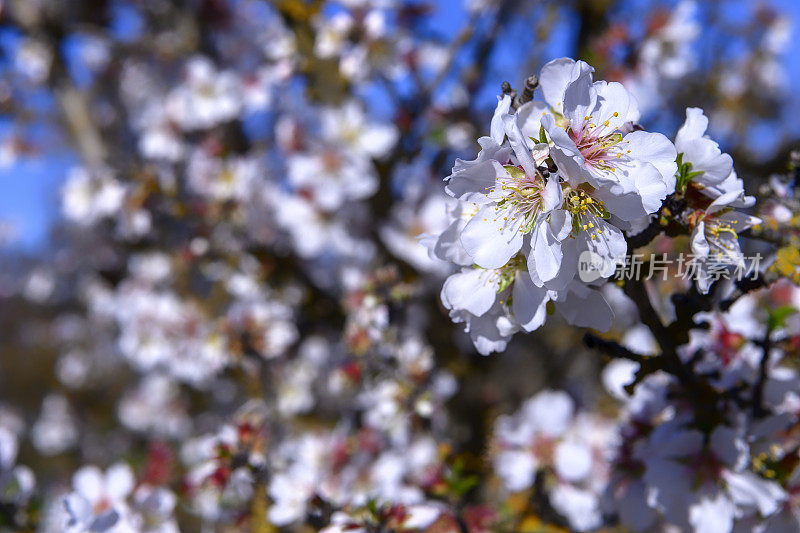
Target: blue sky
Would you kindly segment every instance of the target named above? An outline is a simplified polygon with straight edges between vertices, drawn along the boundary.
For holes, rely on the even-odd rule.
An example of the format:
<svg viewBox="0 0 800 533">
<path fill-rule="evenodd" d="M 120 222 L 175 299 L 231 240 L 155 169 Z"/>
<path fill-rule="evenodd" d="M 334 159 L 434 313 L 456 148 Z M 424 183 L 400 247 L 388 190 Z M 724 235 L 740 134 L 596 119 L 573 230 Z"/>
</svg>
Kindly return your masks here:
<svg viewBox="0 0 800 533">
<path fill-rule="evenodd" d="M 47 131 L 38 131 L 34 129 L 31 136 L 43 146 L 44 156 L 22 158 L 12 165 L 0 169 L 0 221 L 9 221 L 17 227 L 18 236 L 15 246 L 31 250 L 39 248 L 45 243 L 48 229 L 59 212 L 58 190 L 69 168 L 77 162 L 75 155 Z M 490 79 L 518 82 L 525 76 L 519 72 L 518 53 L 520 47 L 531 46 L 530 29 L 520 24 L 513 24 L 498 44 L 491 58 Z M 437 10 L 432 19 L 432 27 L 441 33 L 453 35 L 465 24 L 466 16 L 459 0 L 442 0 L 437 3 Z M 573 29 L 568 22 L 555 29 L 553 42 L 544 50 L 545 59 L 574 53 L 570 46 Z M 794 28 L 790 51 L 800 49 L 800 3 L 796 0 L 770 0 L 770 4 L 792 19 Z M 122 9 L 117 12 L 113 30 L 117 38 L 126 39 L 135 34 L 137 21 L 129 10 Z M 800 56 L 789 52 L 786 57 L 791 86 L 800 86 Z M 724 2 L 726 16 L 734 20 L 749 13 L 747 0 Z M 18 36 L 0 29 L 0 45 L 6 52 L 13 50 Z M 48 95 L 40 93 L 29 95 L 40 111 L 47 111 L 53 104 Z M 496 89 L 488 87 L 478 95 L 480 106 L 493 107 Z M 15 125 L 6 117 L 0 116 L 0 139 L 15 130 Z M 651 0 L 630 0 L 631 13 L 645 9 Z M 794 95 L 796 102 L 795 108 L 800 110 L 800 95 Z"/>
</svg>

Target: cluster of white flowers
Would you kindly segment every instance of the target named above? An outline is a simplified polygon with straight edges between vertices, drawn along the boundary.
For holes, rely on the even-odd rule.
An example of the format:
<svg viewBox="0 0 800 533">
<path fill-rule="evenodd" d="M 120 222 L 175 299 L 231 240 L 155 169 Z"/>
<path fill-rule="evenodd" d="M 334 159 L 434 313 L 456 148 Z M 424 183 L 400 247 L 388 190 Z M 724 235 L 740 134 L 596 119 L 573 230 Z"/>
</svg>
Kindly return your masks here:
<svg viewBox="0 0 800 533">
<path fill-rule="evenodd" d="M 432 256 L 463 267 L 446 280 L 441 299 L 454 321 L 462 322 L 481 354 L 502 350 L 515 332 L 537 330 L 545 321 L 550 303 L 571 324 L 606 331 L 614 315 L 597 287 L 625 263 L 628 250 L 626 236 L 645 226 L 677 187 L 679 177 L 692 179 L 679 185 L 697 190 L 708 202 L 698 200 L 688 222 L 693 230 L 692 251 L 703 259 L 724 257 L 726 264 L 739 264 L 742 260 L 736 234 L 759 221 L 729 208 L 751 206 L 754 200 L 744 196 L 742 184 L 733 170 L 730 156 L 721 153 L 716 143 L 705 136 L 707 121 L 700 109 L 691 108 L 674 144 L 662 134 L 644 131 L 638 126 L 639 112 L 636 100 L 620 83 L 592 80 L 593 69 L 586 63 L 565 58 L 554 60 L 543 67 L 538 78 L 545 101 L 530 101 L 513 110 L 511 95 L 501 97 L 492 120 L 490 136 L 478 139 L 482 149 L 474 161 L 457 161 L 447 181 L 446 191 L 461 202 L 452 212 L 452 222 L 442 234 L 423 238 Z M 598 272 L 587 283 L 578 266 L 588 255 Z M 707 293 L 709 276 L 705 267 L 698 286 Z"/>
<path fill-rule="evenodd" d="M 733 390 L 745 383 L 753 386 L 762 378 L 761 412 L 731 398 L 714 405 L 699 404 L 693 397 L 682 396 L 676 379 L 660 373 L 638 380 L 632 395 L 625 391 L 642 367 L 631 360 L 613 360 L 603 371 L 603 381 L 609 393 L 621 403 L 617 416 L 602 416 L 590 410 L 576 412 L 574 400 L 563 391 L 543 391 L 525 401 L 516 413 L 496 419 L 491 453 L 495 474 L 509 493 L 527 493 L 533 490 L 535 480 L 541 476 L 550 505 L 568 519 L 571 529 L 590 532 L 600 527 L 607 516 L 615 516 L 630 531 L 653 531 L 669 526 L 694 532 L 767 531 L 795 531 L 800 523 L 795 492 L 797 469 L 797 437 L 792 431 L 798 421 L 798 371 L 780 364 L 785 361 L 777 345 L 798 337 L 800 323 L 795 315 L 768 332 L 762 320 L 772 305 L 800 301 L 800 290 L 787 283 L 765 292 L 744 296 L 726 313 L 705 313 L 701 318 L 708 330 L 693 332 L 691 342 L 682 348 L 681 357 L 686 364 L 693 364 L 698 375 L 713 375 L 712 384 L 722 390 Z M 758 342 L 767 334 L 777 348 L 770 353 L 763 379 L 759 371 L 763 347 Z M 696 353 L 712 354 L 697 360 Z"/>
<path fill-rule="evenodd" d="M 797 335 L 799 323 L 792 319 L 768 332 L 760 319 L 776 298 L 796 302 L 800 294 L 795 286 L 782 285 L 769 292 L 743 297 L 726 314 L 714 313 L 703 317 L 710 328 L 693 336 L 681 355 L 688 363 L 696 353 L 715 353 L 696 362 L 696 371 L 702 375 L 712 374 L 714 386 L 731 390 L 744 383 L 754 385 L 761 380 L 761 395 L 755 403 L 728 401 L 716 406 L 697 406 L 690 398 L 677 402 L 670 397 L 677 384 L 663 375 L 651 375 L 638 384 L 633 396 L 617 395 L 624 403 L 623 424 L 619 432 L 622 438 L 613 467 L 618 474 L 609 488 L 624 524 L 634 530 L 649 530 L 661 521 L 696 531 L 725 532 L 737 529 L 758 531 L 792 531 L 798 527 L 797 503 L 792 491 L 796 474 L 796 440 L 788 430 L 797 423 L 797 372 L 781 364 L 783 358 L 780 350 L 770 351 L 764 373 L 759 370 L 763 348 L 758 342 L 766 335 L 778 345 Z M 615 389 L 631 380 L 637 364 L 621 361 L 607 369 L 608 383 Z M 697 411 L 708 407 L 722 410 L 708 418 L 709 427 L 696 427 Z"/>
<path fill-rule="evenodd" d="M 611 450 L 616 446 L 618 438 L 617 427 L 613 420 L 607 420 L 589 413 L 575 413 L 574 401 L 563 391 L 542 391 L 525 402 L 518 412 L 511 416 L 500 416 L 495 425 L 493 452 L 494 469 L 508 491 L 517 492 L 531 489 L 537 476 L 552 476 L 552 481 L 546 481 L 551 505 L 568 519 L 571 528 L 578 531 L 595 530 L 603 524 L 602 496 L 610 476 Z"/>
</svg>

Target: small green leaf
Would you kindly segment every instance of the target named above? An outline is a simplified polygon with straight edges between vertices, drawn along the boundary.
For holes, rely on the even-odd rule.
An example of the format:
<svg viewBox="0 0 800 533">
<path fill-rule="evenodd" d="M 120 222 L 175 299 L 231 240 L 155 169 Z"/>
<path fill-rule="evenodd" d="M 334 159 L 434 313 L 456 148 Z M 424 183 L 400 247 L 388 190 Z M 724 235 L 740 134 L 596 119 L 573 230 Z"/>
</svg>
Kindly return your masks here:
<svg viewBox="0 0 800 533">
<path fill-rule="evenodd" d="M 367 503 L 367 511 L 371 514 L 374 519 L 380 520 L 381 509 L 378 504 L 376 499 L 372 498 Z"/>
<path fill-rule="evenodd" d="M 704 171 L 696 171 L 692 172 L 688 172 L 686 175 L 687 180 L 690 181 L 694 178 L 704 173 Z"/>
<path fill-rule="evenodd" d="M 794 306 L 790 305 L 784 305 L 771 311 L 768 318 L 768 330 L 771 331 L 784 326 L 786 318 L 799 311 Z"/>
<path fill-rule="evenodd" d="M 520 168 L 513 165 L 504 165 L 504 167 L 514 180 L 522 180 L 525 178 L 525 174 L 524 170 L 520 169 Z"/>
</svg>

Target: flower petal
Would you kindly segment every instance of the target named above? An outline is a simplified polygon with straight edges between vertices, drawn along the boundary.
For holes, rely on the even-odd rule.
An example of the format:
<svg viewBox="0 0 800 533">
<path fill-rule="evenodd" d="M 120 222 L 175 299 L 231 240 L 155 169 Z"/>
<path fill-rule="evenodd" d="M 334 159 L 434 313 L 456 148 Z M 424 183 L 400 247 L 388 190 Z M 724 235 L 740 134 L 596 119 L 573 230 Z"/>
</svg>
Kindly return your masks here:
<svg viewBox="0 0 800 533">
<path fill-rule="evenodd" d="M 609 331 L 614 315 L 611 308 L 599 290 L 591 288 L 576 282 L 561 300 L 560 297 L 556 308 L 560 314 L 571 324 L 575 326 L 592 328 L 601 331 Z"/>
<path fill-rule="evenodd" d="M 492 205 L 482 206 L 478 212 L 466 225 L 460 238 L 465 250 L 473 259 L 476 264 L 484 268 L 491 269 L 499 268 L 505 265 L 522 247 L 523 237 L 521 226 L 523 222 L 522 217 L 514 217 L 509 209 L 499 210 Z"/>
<path fill-rule="evenodd" d="M 611 133 L 621 128 L 625 123 L 637 121 L 640 117 L 638 106 L 635 98 L 621 83 L 613 82 L 598 81 L 593 84 L 598 97 L 598 104 L 591 120 L 600 128 L 604 128 L 604 133 Z"/>
<path fill-rule="evenodd" d="M 586 63 L 582 61 L 577 62 L 569 58 L 560 58 L 550 61 L 540 69 L 539 82 L 545 101 L 559 113 L 563 114 L 564 100 L 564 94 L 568 85 L 578 77 L 585 73 L 590 74 L 595 70 Z"/>
<path fill-rule="evenodd" d="M 461 272 L 453 274 L 446 279 L 441 292 L 442 303 L 447 309 L 465 310 L 476 316 L 481 316 L 487 312 L 495 302 L 497 293 L 494 285 L 489 282 L 488 273 L 484 270 L 472 268 L 465 268 Z"/>
<path fill-rule="evenodd" d="M 701 221 L 694 230 L 691 237 L 691 248 L 694 255 L 700 258 L 707 258 L 710 252 L 710 246 L 705 235 L 705 222 Z"/>
<path fill-rule="evenodd" d="M 508 136 L 509 142 L 518 161 L 528 176 L 534 176 L 536 172 L 536 164 L 533 158 L 530 150 L 518 126 L 516 115 L 504 115 L 503 120 L 507 137 Z"/>
<path fill-rule="evenodd" d="M 677 150 L 667 137 L 661 134 L 641 131 L 633 131 L 623 138 L 631 157 L 647 162 L 654 166 L 659 172 L 667 188 L 666 193 L 671 194 L 675 190 L 677 166 L 676 160 L 677 156 Z"/>
<path fill-rule="evenodd" d="M 568 84 L 564 94 L 564 115 L 569 119 L 572 130 L 578 132 L 582 130 L 586 121 L 586 117 L 593 113 L 597 104 L 598 95 L 591 79 L 591 72 L 583 72 L 573 81 Z"/>
<path fill-rule="evenodd" d="M 543 325 L 547 317 L 546 304 L 550 299 L 546 289 L 535 286 L 528 272 L 522 271 L 518 271 L 515 280 L 513 291 L 513 315 L 525 331 L 532 331 Z"/>
<path fill-rule="evenodd" d="M 540 221 L 536 226 L 531 237 L 531 252 L 528 259 L 528 269 L 536 272 L 536 277 L 543 282 L 551 281 L 556 276 L 561 266 L 563 254 L 561 248 L 561 242 L 554 237 L 549 225 L 546 221 Z"/>
<path fill-rule="evenodd" d="M 490 133 L 491 137 L 498 145 L 502 144 L 505 136 L 505 129 L 503 119 L 504 116 L 508 116 L 512 101 L 510 95 L 504 95 L 502 98 L 498 97 L 498 103 L 491 122 Z"/>
<path fill-rule="evenodd" d="M 533 138 L 538 140 L 540 135 L 542 117 L 550 113 L 549 108 L 545 103 L 537 101 L 532 101 L 526 103 L 519 107 L 516 114 L 518 118 L 519 128 L 526 140 Z"/>
</svg>

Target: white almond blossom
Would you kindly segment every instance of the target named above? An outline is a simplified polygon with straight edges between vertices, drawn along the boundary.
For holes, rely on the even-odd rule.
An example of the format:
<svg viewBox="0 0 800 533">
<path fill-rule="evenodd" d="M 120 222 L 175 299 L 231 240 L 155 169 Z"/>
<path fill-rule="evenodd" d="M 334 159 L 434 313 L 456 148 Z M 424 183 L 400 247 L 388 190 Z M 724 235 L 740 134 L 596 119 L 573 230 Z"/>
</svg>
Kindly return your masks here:
<svg viewBox="0 0 800 533">
<path fill-rule="evenodd" d="M 376 192 L 378 183 L 373 167 L 369 160 L 359 153 L 334 147 L 318 146 L 313 151 L 299 153 L 290 157 L 287 162 L 289 183 L 302 193 L 306 194 L 322 209 L 327 212 L 336 211 L 347 201 L 367 198 Z"/>
<path fill-rule="evenodd" d="M 186 63 L 186 81 L 174 89 L 167 97 L 165 104 L 166 115 L 183 129 L 189 131 L 209 128 L 232 119 L 238 115 L 241 110 L 241 81 L 233 72 L 226 71 L 218 72 L 210 59 L 202 56 L 196 56 Z"/>
<path fill-rule="evenodd" d="M 610 213 L 625 222 L 656 212 L 663 200 L 675 189 L 676 149 L 663 134 L 640 131 L 631 131 L 630 124 L 639 120 L 638 106 L 633 96 L 618 82 L 592 82 L 592 70 L 577 62 L 573 67 L 572 79 L 563 89 L 563 112 L 560 116 L 544 113 L 540 121 L 553 143 L 552 155 L 564 178 L 573 188 L 578 189 L 585 183 L 592 187 L 591 195 L 603 202 Z"/>
<path fill-rule="evenodd" d="M 125 199 L 126 191 L 125 187 L 111 175 L 108 170 L 93 172 L 81 167 L 76 167 L 70 171 L 62 190 L 62 208 L 65 216 L 72 221 L 84 225 L 90 225 L 103 218 L 116 214 L 122 206 Z"/>
<path fill-rule="evenodd" d="M 733 168 L 733 161 L 729 154 L 721 152 L 719 145 L 706 134 L 708 127 L 708 119 L 700 108 L 686 108 L 686 120 L 676 135 L 675 146 L 681 157 L 682 162 L 691 164 L 690 168 L 692 185 L 702 194 L 713 200 L 738 190 L 740 197 L 728 200 L 728 206 L 742 208 L 752 206 L 755 202 L 755 198 L 751 196 L 745 196 L 743 183 L 737 176 Z"/>
<path fill-rule="evenodd" d="M 73 492 L 65 497 L 64 503 L 69 517 L 64 530 L 73 533 L 80 533 L 92 531 L 123 532 L 132 532 L 136 530 L 130 522 L 130 510 L 127 500 L 133 490 L 135 481 L 130 467 L 123 463 L 117 463 L 104 472 L 98 466 L 85 466 L 73 475 Z"/>
<path fill-rule="evenodd" d="M 680 428 L 679 424 L 667 422 L 655 429 L 647 446 L 636 452 L 647 467 L 643 478 L 648 487 L 648 504 L 663 512 L 675 523 L 690 527 L 696 532 L 726 533 L 732 531 L 734 521 L 746 513 L 759 513 L 765 517 L 777 512 L 785 495 L 777 484 L 746 470 L 748 457 L 748 446 L 731 427 L 718 426 L 706 441 L 702 433 L 696 430 Z M 721 489 L 718 483 L 720 477 L 723 481 Z"/>
<path fill-rule="evenodd" d="M 499 417 L 495 425 L 492 454 L 495 472 L 502 481 L 506 490 L 516 493 L 531 488 L 537 476 L 545 476 L 552 472 L 553 479 L 545 482 L 551 505 L 568 519 L 571 528 L 578 531 L 590 531 L 602 525 L 601 496 L 606 486 L 610 457 L 606 451 L 616 440 L 616 425 L 585 413 L 576 413 L 574 401 L 565 392 L 544 390 L 529 398 L 514 415 Z"/>
<path fill-rule="evenodd" d="M 760 219 L 743 213 L 731 210 L 730 204 L 741 199 L 741 193 L 734 190 L 716 198 L 703 212 L 697 212 L 691 239 L 691 248 L 694 256 L 693 260 L 699 264 L 700 271 L 697 280 L 698 287 L 703 293 L 707 293 L 713 280 L 713 273 L 708 269 L 733 266 L 743 270 L 747 267 L 738 240 L 738 234 L 746 229 L 760 223 Z"/>
</svg>

